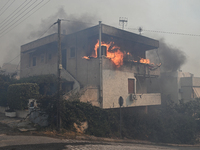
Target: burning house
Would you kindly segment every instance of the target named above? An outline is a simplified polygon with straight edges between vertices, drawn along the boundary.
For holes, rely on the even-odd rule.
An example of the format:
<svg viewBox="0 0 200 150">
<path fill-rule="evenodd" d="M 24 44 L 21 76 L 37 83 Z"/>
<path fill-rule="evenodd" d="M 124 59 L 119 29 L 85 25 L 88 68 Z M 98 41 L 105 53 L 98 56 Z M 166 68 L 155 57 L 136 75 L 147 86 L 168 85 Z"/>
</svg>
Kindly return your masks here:
<svg viewBox="0 0 200 150">
<path fill-rule="evenodd" d="M 147 84 L 146 79 L 151 78 L 157 78 L 160 74 L 159 65 L 152 64 L 146 57 L 146 51 L 156 49 L 160 46 L 158 41 L 147 37 L 122 30 L 104 24 L 100 24 L 68 35 L 62 35 L 62 65 L 61 76 L 72 83 L 71 90 L 84 91 L 84 93 L 81 98 L 81 101 L 85 102 L 89 102 L 96 106 L 103 108 L 119 108 L 118 100 L 121 95 L 124 100 L 124 107 L 159 105 L 161 104 L 161 98 L 160 93 L 147 93 Z M 20 74 L 21 78 L 31 76 L 45 74 L 57 74 L 57 34 L 53 34 L 21 46 L 21 70 Z"/>
</svg>

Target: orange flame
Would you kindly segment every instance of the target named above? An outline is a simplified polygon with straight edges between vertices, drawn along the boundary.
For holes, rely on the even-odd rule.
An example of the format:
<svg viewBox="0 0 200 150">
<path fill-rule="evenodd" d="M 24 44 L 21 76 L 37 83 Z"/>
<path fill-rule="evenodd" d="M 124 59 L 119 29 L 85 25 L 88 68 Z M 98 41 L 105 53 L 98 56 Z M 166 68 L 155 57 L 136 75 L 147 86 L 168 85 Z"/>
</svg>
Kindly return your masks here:
<svg viewBox="0 0 200 150">
<path fill-rule="evenodd" d="M 120 52 L 120 47 L 116 46 L 114 42 L 113 41 L 108 43 L 102 42 L 101 41 L 101 46 L 105 46 L 106 47 L 106 51 L 107 55 L 106 57 L 112 60 L 113 63 L 118 67 L 122 66 L 123 64 L 124 55 L 125 56 L 133 56 L 129 53 L 131 52 L 125 52 L 124 50 L 124 54 L 121 50 Z M 97 56 L 97 50 L 99 47 L 99 39 L 95 45 L 93 53 L 92 52 L 91 56 L 84 56 L 81 58 L 86 59 L 90 59 L 91 57 L 96 58 L 97 58 L 98 54 Z M 136 63 L 138 62 L 144 64 L 150 64 L 150 60 L 148 59 L 140 58 L 140 60 L 139 61 L 131 60 L 131 61 Z"/>
<path fill-rule="evenodd" d="M 150 64 L 150 60 L 148 59 L 141 58 L 140 61 L 140 63 L 149 64 Z"/>
<path fill-rule="evenodd" d="M 120 51 L 120 47 L 116 46 L 112 46 L 114 45 L 114 42 L 107 43 L 103 42 L 101 42 L 101 46 L 106 46 L 107 55 L 106 57 L 112 60 L 114 64 L 118 67 L 121 67 L 119 66 L 123 65 L 123 58 L 124 54 Z M 94 47 L 95 52 L 96 53 L 91 56 L 96 58 L 97 56 L 97 50 L 99 46 L 99 39 L 95 45 L 95 49 Z"/>
<path fill-rule="evenodd" d="M 89 56 L 84 56 L 81 58 L 86 59 L 90 59 Z"/>
</svg>

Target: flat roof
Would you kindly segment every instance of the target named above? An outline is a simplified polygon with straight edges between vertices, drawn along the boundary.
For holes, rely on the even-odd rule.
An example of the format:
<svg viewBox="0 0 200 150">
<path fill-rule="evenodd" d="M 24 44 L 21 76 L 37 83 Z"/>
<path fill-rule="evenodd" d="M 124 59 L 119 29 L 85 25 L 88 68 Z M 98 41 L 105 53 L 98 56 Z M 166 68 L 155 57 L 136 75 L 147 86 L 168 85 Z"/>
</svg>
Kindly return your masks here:
<svg viewBox="0 0 200 150">
<path fill-rule="evenodd" d="M 103 24 L 102 25 L 102 34 L 108 35 L 110 36 L 117 37 L 122 39 L 131 41 L 138 44 L 139 47 L 143 47 L 144 51 L 145 50 L 157 49 L 159 46 L 159 41 L 154 39 L 150 38 L 137 34 L 127 31 L 110 26 Z M 24 52 L 34 48 L 54 42 L 56 42 L 58 39 L 58 34 L 56 33 L 50 35 L 23 45 L 21 47 L 21 52 Z M 77 32 L 66 35 L 62 35 L 63 42 L 64 40 L 65 42 L 65 38 L 69 37 L 71 35 L 77 34 L 81 32 L 87 32 L 90 36 L 99 34 L 99 25 L 97 25 L 92 27 L 91 27 Z"/>
</svg>

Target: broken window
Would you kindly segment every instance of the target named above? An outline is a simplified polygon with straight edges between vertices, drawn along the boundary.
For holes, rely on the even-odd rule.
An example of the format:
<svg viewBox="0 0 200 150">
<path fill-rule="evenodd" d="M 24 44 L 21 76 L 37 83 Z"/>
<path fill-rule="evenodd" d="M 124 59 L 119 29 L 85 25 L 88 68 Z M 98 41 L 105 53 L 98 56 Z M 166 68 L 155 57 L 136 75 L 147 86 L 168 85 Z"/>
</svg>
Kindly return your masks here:
<svg viewBox="0 0 200 150">
<path fill-rule="evenodd" d="M 74 58 L 76 54 L 75 52 L 75 48 L 73 47 L 71 48 L 70 49 L 70 58 Z"/>
<path fill-rule="evenodd" d="M 107 56 L 107 47 L 105 46 L 101 46 L 101 55 Z M 97 50 L 97 57 L 99 57 L 99 47 Z"/>
<path fill-rule="evenodd" d="M 36 57 L 33 57 L 32 61 L 33 59 L 32 64 L 34 66 L 36 66 Z"/>
<path fill-rule="evenodd" d="M 135 93 L 135 79 L 128 79 L 128 94 L 132 94 Z"/>
</svg>

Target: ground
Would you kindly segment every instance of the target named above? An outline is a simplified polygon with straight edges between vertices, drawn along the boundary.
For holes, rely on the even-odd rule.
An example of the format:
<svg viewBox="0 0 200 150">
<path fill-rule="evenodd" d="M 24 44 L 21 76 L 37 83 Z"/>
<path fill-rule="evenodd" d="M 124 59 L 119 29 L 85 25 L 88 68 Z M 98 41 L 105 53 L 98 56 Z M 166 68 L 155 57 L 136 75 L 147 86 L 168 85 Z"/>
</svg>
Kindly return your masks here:
<svg viewBox="0 0 200 150">
<path fill-rule="evenodd" d="M 4 114 L 0 114 L 0 150 L 27 150 L 25 149 L 32 150 L 87 150 L 199 150 L 200 146 L 196 145 L 196 148 L 195 146 L 185 145 L 180 146 L 176 145 L 168 145 L 166 146 L 156 145 L 153 143 L 148 142 L 144 141 L 124 140 L 120 140 L 104 138 L 100 138 L 81 135 L 78 135 L 68 134 L 68 137 L 71 135 L 71 137 L 67 139 L 67 136 L 63 135 L 63 134 L 59 136 L 59 135 L 54 136 L 53 132 L 40 132 L 32 131 L 24 132 L 20 132 L 15 125 L 18 124 L 22 124 L 21 120 L 17 118 L 13 118 L 15 119 L 5 117 Z M 41 136 L 43 135 L 49 135 L 47 136 Z"/>
</svg>

